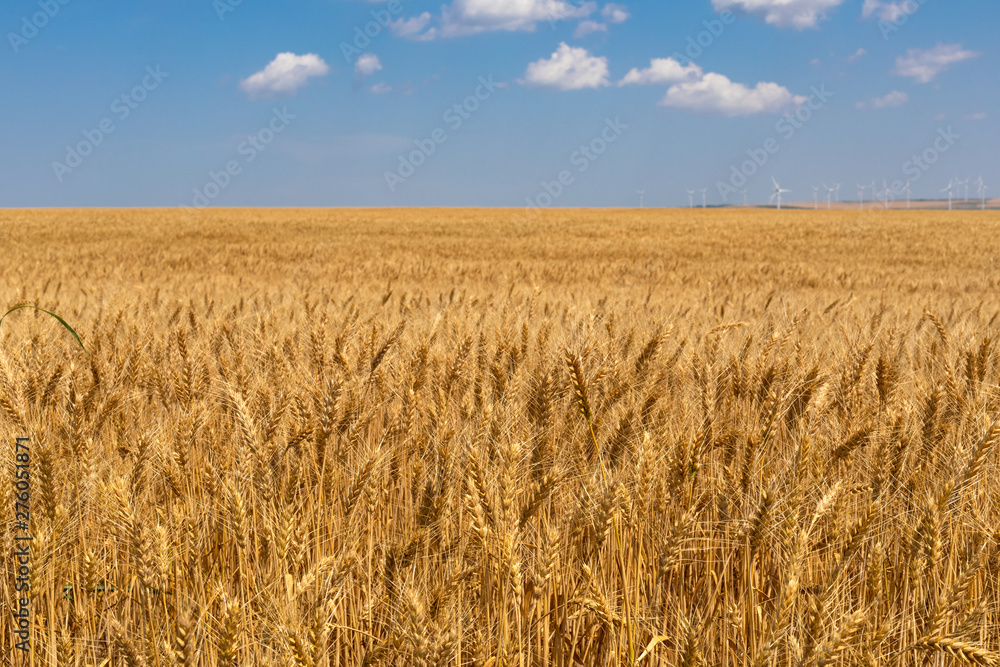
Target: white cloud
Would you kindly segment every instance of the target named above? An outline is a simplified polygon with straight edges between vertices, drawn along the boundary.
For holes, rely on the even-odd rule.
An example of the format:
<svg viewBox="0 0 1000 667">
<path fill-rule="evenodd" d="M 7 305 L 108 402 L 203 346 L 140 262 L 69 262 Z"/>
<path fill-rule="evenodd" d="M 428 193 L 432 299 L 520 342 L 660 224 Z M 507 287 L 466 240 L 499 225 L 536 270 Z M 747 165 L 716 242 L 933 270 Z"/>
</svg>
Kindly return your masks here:
<svg viewBox="0 0 1000 667">
<path fill-rule="evenodd" d="M 590 0 L 581 3 L 562 0 L 453 0 L 450 4 L 443 6 L 438 26 L 428 27 L 432 21 L 431 15 L 426 12 L 417 17 L 398 20 L 392 23 L 392 29 L 397 35 L 419 40 L 428 40 L 440 37 L 457 37 L 493 31 L 534 31 L 541 22 L 555 23 L 566 20 L 585 20 L 598 10 L 597 2 Z"/>
<path fill-rule="evenodd" d="M 620 86 L 635 84 L 641 85 L 662 84 L 668 84 L 700 80 L 703 76 L 703 71 L 695 62 L 685 66 L 673 58 L 651 59 L 650 67 L 642 70 L 633 67 L 619 83 Z"/>
<path fill-rule="evenodd" d="M 273 61 L 262 70 L 241 81 L 239 87 L 252 98 L 269 97 L 284 95 L 294 95 L 311 77 L 324 76 L 330 71 L 328 66 L 317 54 L 307 54 L 300 56 L 290 52 L 278 54 Z"/>
<path fill-rule="evenodd" d="M 562 42 L 556 52 L 549 58 L 531 63 L 528 67 L 524 80 L 520 81 L 523 85 L 553 88 L 566 91 L 601 87 L 609 84 L 609 71 L 607 58 L 592 56 L 586 49 L 571 47 Z"/>
<path fill-rule="evenodd" d="M 392 88 L 384 83 L 378 83 L 371 87 L 370 92 L 377 94 L 383 94 L 391 92 Z"/>
<path fill-rule="evenodd" d="M 431 28 L 425 32 L 432 19 L 430 12 L 424 12 L 418 16 L 407 19 L 401 18 L 394 21 L 390 22 L 390 30 L 396 35 L 402 37 L 422 41 L 432 40 L 437 34 L 437 28 Z"/>
<path fill-rule="evenodd" d="M 964 49 L 961 44 L 939 44 L 932 49 L 927 50 L 915 49 L 909 49 L 905 55 L 897 58 L 893 73 L 914 79 L 919 83 L 929 83 L 940 73 L 952 65 L 960 62 L 978 57 L 981 54 Z"/>
<path fill-rule="evenodd" d="M 880 20 L 895 23 L 901 16 L 912 13 L 916 10 L 914 9 L 907 13 L 906 9 L 907 5 L 911 4 L 919 8 L 915 0 L 908 0 L 885 2 L 878 0 L 865 0 L 862 11 L 863 18 L 869 18 L 874 15 Z"/>
<path fill-rule="evenodd" d="M 652 59 L 647 69 L 632 68 L 617 85 L 643 85 L 672 84 L 659 104 L 662 106 L 701 112 L 735 116 L 777 112 L 786 107 L 805 103 L 808 98 L 794 95 L 786 88 L 775 83 L 761 82 L 752 89 L 743 84 L 733 82 L 725 76 L 717 73 L 704 73 L 701 67 L 694 63 L 683 65 L 673 58 Z"/>
<path fill-rule="evenodd" d="M 849 63 L 853 63 L 858 61 L 864 57 L 867 53 L 866 49 L 860 47 L 855 53 L 847 58 Z"/>
<path fill-rule="evenodd" d="M 607 24 L 591 20 L 587 20 L 580 22 L 574 32 L 574 37 L 581 38 L 596 32 L 607 32 L 608 28 Z"/>
<path fill-rule="evenodd" d="M 825 19 L 828 11 L 834 9 L 842 4 L 845 0 L 712 0 L 714 8 L 718 11 L 730 9 L 752 14 L 762 14 L 767 23 L 779 27 L 791 27 L 799 30 L 817 27 L 819 22 Z"/>
<path fill-rule="evenodd" d="M 909 94 L 899 91 L 893 91 L 884 96 L 874 98 L 868 101 L 857 102 L 855 106 L 858 110 L 869 109 L 882 109 L 901 106 L 909 101 Z"/>
<path fill-rule="evenodd" d="M 628 20 L 631 16 L 626 7 L 623 5 L 615 3 L 608 3 L 601 9 L 601 14 L 609 24 L 621 24 Z"/>
<path fill-rule="evenodd" d="M 742 84 L 733 82 L 723 75 L 715 73 L 707 73 L 700 80 L 677 84 L 671 87 L 659 104 L 663 106 L 700 112 L 719 113 L 728 116 L 738 116 L 762 113 L 775 113 L 789 106 L 804 104 L 808 98 L 794 95 L 787 89 L 775 83 L 763 82 L 759 83 L 752 89 Z"/>
<path fill-rule="evenodd" d="M 988 114 L 984 112 L 978 112 L 976 113 L 970 114 L 963 116 L 964 120 L 976 121 L 980 121 L 988 119 Z"/>
<path fill-rule="evenodd" d="M 597 32 L 602 32 L 606 33 L 610 24 L 621 24 L 628 20 L 631 16 L 624 5 L 613 3 L 609 3 L 602 8 L 601 15 L 606 21 L 604 22 L 588 19 L 581 21 L 574 32 L 574 37 L 581 38 Z"/>
<path fill-rule="evenodd" d="M 383 67 L 377 55 L 373 54 L 362 54 L 355 63 L 355 75 L 360 79 L 370 76 L 376 72 L 381 71 Z"/>
</svg>

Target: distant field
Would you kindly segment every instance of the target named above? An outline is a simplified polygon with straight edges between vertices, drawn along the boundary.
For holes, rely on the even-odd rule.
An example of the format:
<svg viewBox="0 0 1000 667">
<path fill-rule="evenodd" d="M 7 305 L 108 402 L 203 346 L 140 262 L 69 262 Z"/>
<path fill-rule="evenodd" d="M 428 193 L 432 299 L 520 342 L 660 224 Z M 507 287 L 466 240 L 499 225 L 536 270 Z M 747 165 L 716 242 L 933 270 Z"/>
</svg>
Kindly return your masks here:
<svg viewBox="0 0 1000 667">
<path fill-rule="evenodd" d="M 911 200 L 909 210 L 905 198 L 901 199 L 890 199 L 887 206 L 891 210 L 903 211 L 910 210 L 916 211 L 923 210 L 948 210 L 948 200 Z M 831 209 L 838 210 L 877 209 L 886 207 L 881 200 L 868 200 L 864 201 L 862 206 L 856 201 L 831 202 Z M 952 202 L 953 211 L 982 211 L 982 201 L 974 197 L 967 200 L 959 198 Z M 817 204 L 812 201 L 788 204 L 787 207 L 814 211 Z M 995 211 L 1000 205 L 1000 201 L 993 199 L 986 199 L 985 204 L 986 211 Z M 823 209 L 827 208 L 825 197 L 818 202 L 818 208 Z"/>
<path fill-rule="evenodd" d="M 25 301 L 59 313 L 81 333 L 87 354 L 50 318 L 19 310 L 0 328 L 0 433 L 6 442 L 25 435 L 32 440 L 33 637 L 35 665 L 484 665 L 893 665 L 992 664 L 1000 645 L 1000 214 L 991 211 L 678 211 L 368 210 L 0 211 L 0 312 Z M 14 458 L 0 462 L 4 557 L 0 609 L 14 609 Z M 10 613 L 0 614 L 0 663 L 19 665 Z"/>
</svg>

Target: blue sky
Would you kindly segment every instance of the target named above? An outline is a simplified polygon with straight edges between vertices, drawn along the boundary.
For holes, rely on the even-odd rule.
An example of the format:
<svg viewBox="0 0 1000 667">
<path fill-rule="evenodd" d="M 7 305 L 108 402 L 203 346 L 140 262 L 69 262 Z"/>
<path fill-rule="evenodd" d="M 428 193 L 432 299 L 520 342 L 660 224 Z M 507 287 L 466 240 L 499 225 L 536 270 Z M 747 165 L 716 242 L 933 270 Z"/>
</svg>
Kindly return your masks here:
<svg viewBox="0 0 1000 667">
<path fill-rule="evenodd" d="M 647 206 L 687 206 L 686 189 L 705 190 L 708 204 L 768 201 L 775 176 L 793 201 L 813 200 L 812 185 L 842 183 L 841 199 L 857 199 L 857 183 L 911 183 L 914 197 L 937 197 L 952 178 L 983 178 L 993 195 L 1000 192 L 996 29 L 1000 22 L 1000 3 L 990 0 L 949 3 L 938 0 L 723 0 L 587 2 L 580 0 L 290 0 L 282 3 L 259 0 L 9 0 L 0 7 L 0 207 L 129 206 L 554 206 L 635 207 L 641 189 Z"/>
</svg>

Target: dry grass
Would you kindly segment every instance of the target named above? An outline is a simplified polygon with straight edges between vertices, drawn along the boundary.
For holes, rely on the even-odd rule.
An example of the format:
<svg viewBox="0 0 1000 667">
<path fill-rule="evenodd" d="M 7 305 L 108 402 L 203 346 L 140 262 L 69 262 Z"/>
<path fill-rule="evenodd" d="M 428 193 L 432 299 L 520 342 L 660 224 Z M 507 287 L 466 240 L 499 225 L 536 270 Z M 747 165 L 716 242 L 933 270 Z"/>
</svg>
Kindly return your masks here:
<svg viewBox="0 0 1000 667">
<path fill-rule="evenodd" d="M 720 212 L 555 212 L 524 221 L 505 211 L 1 212 L 0 306 L 26 300 L 64 315 L 82 335 L 89 357 L 49 318 L 22 311 L 0 330 L 0 429 L 5 440 L 30 434 L 33 448 L 34 665 L 538 666 L 603 665 L 995 665 L 1000 647 L 1000 386 L 999 218 L 991 213 Z M 9 613 L 0 614 L 0 662 L 15 662 Z M 3 458 L 0 502 L 12 519 L 13 461 Z M 5 557 L 0 608 L 13 604 L 12 562 Z M 12 550 L 13 525 L 5 518 L 2 550 Z"/>
</svg>

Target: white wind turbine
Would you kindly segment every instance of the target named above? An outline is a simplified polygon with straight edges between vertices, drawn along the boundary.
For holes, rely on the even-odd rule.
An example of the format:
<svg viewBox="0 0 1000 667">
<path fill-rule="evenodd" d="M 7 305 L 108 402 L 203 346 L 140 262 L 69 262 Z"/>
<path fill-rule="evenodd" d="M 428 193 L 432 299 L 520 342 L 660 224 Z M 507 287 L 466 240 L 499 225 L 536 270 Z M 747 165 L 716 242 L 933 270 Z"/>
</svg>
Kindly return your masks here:
<svg viewBox="0 0 1000 667">
<path fill-rule="evenodd" d="M 840 203 L 839 193 L 841 188 L 841 184 L 837 183 L 834 183 L 835 199 L 836 203 Z"/>
<path fill-rule="evenodd" d="M 858 184 L 859 198 L 859 209 L 863 209 L 864 205 L 864 193 L 868 186 Z"/>
<path fill-rule="evenodd" d="M 982 210 L 985 210 L 986 205 L 985 196 L 986 187 L 983 181 L 982 176 L 980 176 L 976 183 L 978 194 L 981 201 L 981 206 Z"/>
<path fill-rule="evenodd" d="M 892 191 L 889 187 L 886 181 L 884 179 L 883 186 L 883 203 L 886 210 L 889 208 L 888 204 L 894 193 Z"/>
<path fill-rule="evenodd" d="M 694 190 L 686 189 L 686 191 L 689 197 L 689 208 L 694 208 L 694 203 L 693 205 L 695 191 Z"/>
<path fill-rule="evenodd" d="M 968 178 L 963 181 L 958 181 L 965 187 L 964 194 L 964 200 L 962 201 L 968 202 L 968 189 L 971 178 Z"/>
<path fill-rule="evenodd" d="M 948 210 L 951 211 L 952 209 L 952 203 L 953 189 L 954 183 L 950 180 L 948 187 L 942 190 L 941 192 L 944 193 L 946 192 L 948 195 Z"/>
<path fill-rule="evenodd" d="M 774 177 L 772 177 L 772 181 L 774 185 L 774 191 L 769 201 L 775 201 L 775 197 L 777 200 L 777 210 L 781 210 L 782 194 L 785 193 L 789 193 L 792 191 L 787 189 L 782 189 Z"/>
<path fill-rule="evenodd" d="M 906 193 L 907 197 L 907 209 L 909 210 L 911 207 L 911 182 L 907 181 L 905 188 Z"/>
<path fill-rule="evenodd" d="M 826 190 L 827 207 L 829 211 L 831 207 L 831 196 L 835 189 L 827 186 L 825 183 L 822 187 Z"/>
<path fill-rule="evenodd" d="M 704 188 L 700 190 L 702 194 L 703 202 L 703 209 L 708 207 L 707 206 L 707 188 Z"/>
<path fill-rule="evenodd" d="M 812 188 L 814 192 L 814 210 L 818 210 L 818 193 L 819 187 L 817 186 L 812 186 Z"/>
<path fill-rule="evenodd" d="M 639 207 L 640 209 L 644 208 L 644 200 L 645 190 L 638 190 L 637 193 L 639 196 Z"/>
<path fill-rule="evenodd" d="M 747 196 L 748 190 L 744 189 L 745 190 L 742 190 L 743 199 L 743 203 L 744 207 L 747 207 Z"/>
</svg>

